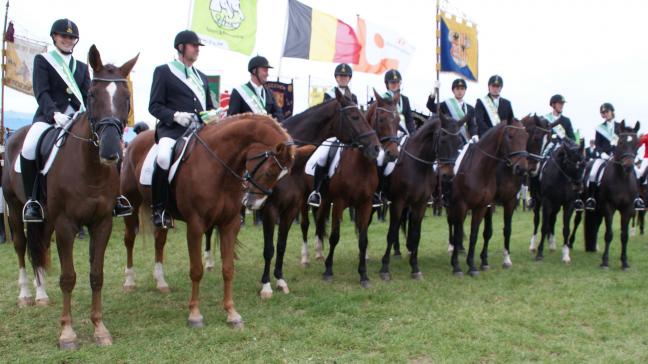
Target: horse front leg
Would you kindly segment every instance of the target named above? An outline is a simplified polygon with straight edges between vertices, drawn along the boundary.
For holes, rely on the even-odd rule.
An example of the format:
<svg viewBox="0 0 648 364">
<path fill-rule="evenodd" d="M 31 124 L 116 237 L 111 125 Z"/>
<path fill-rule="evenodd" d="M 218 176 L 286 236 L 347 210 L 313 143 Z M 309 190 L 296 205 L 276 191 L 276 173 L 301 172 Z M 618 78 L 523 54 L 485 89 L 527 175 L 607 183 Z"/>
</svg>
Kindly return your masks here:
<svg viewBox="0 0 648 364">
<path fill-rule="evenodd" d="M 469 267 L 468 273 L 473 277 L 479 275 L 479 272 L 476 267 L 474 263 L 474 255 L 476 247 L 476 243 L 478 238 L 478 234 L 480 225 L 489 207 L 480 207 L 478 208 L 472 209 L 471 227 L 470 236 L 470 241 L 468 253 L 466 262 Z"/>
<path fill-rule="evenodd" d="M 606 228 L 604 237 L 605 241 L 605 246 L 604 253 L 602 259 L 601 268 L 608 269 L 609 265 L 609 249 L 613 236 L 612 228 L 613 220 L 613 215 L 614 211 L 609 208 L 604 208 L 600 210 L 604 213 L 605 225 Z"/>
<path fill-rule="evenodd" d="M 25 255 L 27 250 L 26 239 L 24 231 L 24 224 L 20 215 L 21 214 L 13 213 L 8 216 L 10 224 L 14 230 L 13 239 L 14 250 L 15 250 L 18 260 L 19 270 L 19 280 L 18 278 L 19 289 L 18 306 L 22 308 L 34 304 L 34 299 L 31 293 L 26 267 Z M 14 211 L 20 211 L 16 205 L 12 205 L 11 208 Z"/>
<path fill-rule="evenodd" d="M 371 287 L 370 281 L 367 274 L 366 261 L 368 242 L 368 227 L 372 211 L 371 203 L 370 201 L 364 205 L 357 208 L 356 217 L 356 226 L 358 233 L 359 260 L 358 271 L 360 278 L 360 283 L 363 288 L 367 288 Z M 338 227 L 338 236 L 339 234 L 339 225 Z"/>
<path fill-rule="evenodd" d="M 125 276 L 125 280 L 123 286 L 123 290 L 126 292 L 132 292 L 136 289 L 135 274 L 133 266 L 133 253 L 139 221 L 138 223 L 138 207 L 133 206 L 134 210 L 131 215 L 124 217 L 124 222 L 125 226 L 124 231 L 124 243 L 127 255 L 127 260 L 126 267 L 124 272 Z"/>
<path fill-rule="evenodd" d="M 308 214 L 308 210 L 309 206 L 305 203 L 303 203 L 300 209 L 301 215 L 300 225 L 302 236 L 301 262 L 302 267 L 307 267 L 310 263 L 308 249 L 308 233 L 310 222 Z"/>
<path fill-rule="evenodd" d="M 164 257 L 164 247 L 166 243 L 168 229 L 156 229 L 154 233 L 155 243 L 155 263 L 154 267 L 153 276 L 156 281 L 156 286 L 159 292 L 164 293 L 169 293 L 170 289 L 165 279 L 164 271 L 163 267 Z"/>
<path fill-rule="evenodd" d="M 452 237 L 453 235 L 453 248 L 451 258 L 451 264 L 453 268 L 453 274 L 457 277 L 462 277 L 463 273 L 460 267 L 458 258 L 460 242 L 463 240 L 464 229 L 463 228 L 463 223 L 465 219 L 466 213 L 465 208 L 456 207 L 451 210 L 448 210 L 449 215 L 452 215 L 452 219 L 449 219 L 449 223 L 453 230 Z"/>
<path fill-rule="evenodd" d="M 545 240 L 549 234 L 550 230 L 550 223 L 553 206 L 553 203 L 547 198 L 542 204 L 542 215 L 541 236 L 539 244 L 537 246 L 535 260 L 539 262 L 544 260 L 544 244 Z"/>
<path fill-rule="evenodd" d="M 236 218 L 226 224 L 219 226 L 219 230 L 221 237 L 221 246 L 222 272 L 224 283 L 224 291 L 223 306 L 227 314 L 227 323 L 230 327 L 237 328 L 243 328 L 244 322 L 241 316 L 234 307 L 233 294 L 234 261 L 235 255 L 236 237 L 240 228 L 240 222 Z"/>
<path fill-rule="evenodd" d="M 628 263 L 627 252 L 628 236 L 628 232 L 629 218 L 633 213 L 632 209 L 621 214 L 621 230 L 620 234 L 622 247 L 621 260 L 622 267 L 623 271 L 627 271 L 630 267 Z"/>
<path fill-rule="evenodd" d="M 270 270 L 272 259 L 274 255 L 274 230 L 276 218 L 276 214 L 272 206 L 265 206 L 263 210 L 263 229 L 264 247 L 263 249 L 264 265 L 263 273 L 261 278 L 262 288 L 260 292 L 260 297 L 263 299 L 268 299 L 272 297 L 273 293 L 270 280 Z"/>
<path fill-rule="evenodd" d="M 333 278 L 333 260 L 335 248 L 339 242 L 340 234 L 340 224 L 344 207 L 341 202 L 333 204 L 333 215 L 331 219 L 331 232 L 329 238 L 329 250 L 328 255 L 325 261 L 325 271 L 323 274 L 323 280 L 327 282 L 332 282 Z M 325 221 L 318 221 L 318 229 L 320 223 L 325 223 Z M 325 220 L 318 216 L 318 220 L 320 219 Z"/>
<path fill-rule="evenodd" d="M 502 265 L 505 270 L 512 267 L 511 255 L 510 246 L 510 242 L 512 230 L 512 217 L 515 210 L 517 199 L 515 199 L 504 205 L 504 226 L 503 230 L 504 240 L 503 263 Z"/>
<path fill-rule="evenodd" d="M 329 215 L 330 209 L 330 201 L 323 197 L 321 206 L 317 209 L 316 218 L 316 239 L 315 246 L 316 256 L 316 260 L 324 260 L 323 250 L 323 246 L 324 238 L 326 231 L 326 221 Z"/>
<path fill-rule="evenodd" d="M 569 248 L 573 250 L 573 245 L 575 241 L 577 229 L 580 224 L 582 217 L 583 212 L 581 211 L 576 211 L 574 219 L 574 225 L 569 238 Z"/>
<path fill-rule="evenodd" d="M 386 238 L 387 244 L 385 252 L 382 258 L 382 265 L 379 273 L 382 280 L 387 281 L 391 280 L 390 267 L 389 269 L 391 249 L 394 243 L 398 241 L 399 237 L 400 218 L 403 210 L 403 202 L 399 199 L 395 199 L 390 206 L 390 216 L 388 233 Z"/>
<path fill-rule="evenodd" d="M 493 209 L 490 207 L 486 209 L 484 220 L 484 225 L 483 236 L 484 242 L 482 250 L 480 254 L 481 264 L 480 268 L 484 271 L 491 269 L 488 262 L 488 249 L 489 243 L 493 233 L 492 223 Z"/>
<path fill-rule="evenodd" d="M 215 263 L 213 257 L 212 244 L 213 228 L 208 228 L 204 235 L 205 237 L 205 250 L 203 256 L 205 263 L 205 268 L 207 271 L 211 271 L 215 268 Z"/>
<path fill-rule="evenodd" d="M 285 253 L 286 251 L 288 235 L 292 224 L 298 214 L 299 210 L 297 209 L 291 209 L 280 218 L 279 224 L 277 244 L 277 256 L 275 264 L 274 275 L 277 280 L 277 288 L 287 295 L 290 292 L 286 281 L 283 275 L 283 266 Z"/>
<path fill-rule="evenodd" d="M 530 241 L 529 251 L 532 253 L 536 252 L 537 246 L 537 236 L 538 228 L 540 225 L 540 220 L 542 203 L 540 198 L 534 195 L 534 201 L 535 203 L 533 207 L 533 222 L 534 226 L 533 230 L 533 234 Z"/>
<path fill-rule="evenodd" d="M 411 252 L 410 258 L 411 274 L 412 279 L 420 280 L 424 277 L 418 266 L 418 252 L 420 240 L 422 219 L 423 219 L 427 205 L 427 201 L 425 201 L 419 205 L 412 206 L 409 222 L 407 241 L 407 245 Z"/>
<path fill-rule="evenodd" d="M 190 267 L 189 272 L 190 278 L 192 282 L 191 296 L 189 302 L 189 309 L 188 326 L 194 328 L 200 328 L 204 326 L 204 320 L 199 308 L 200 298 L 200 284 L 204 271 L 201 255 L 202 237 L 206 229 L 198 220 L 196 216 L 187 218 L 186 231 L 186 236 Z M 221 251 L 224 242 L 221 235 Z M 235 218 L 236 222 L 240 224 L 240 220 Z"/>
<path fill-rule="evenodd" d="M 95 224 L 88 227 L 90 238 L 90 284 L 92 291 L 92 306 L 90 318 L 94 325 L 94 339 L 96 344 L 100 346 L 105 346 L 112 345 L 112 337 L 103 322 L 102 309 L 102 290 L 103 284 L 105 251 L 109 240 L 112 229 L 112 216 L 108 215 Z"/>
<path fill-rule="evenodd" d="M 572 214 L 574 210 L 572 202 L 568 202 L 563 205 L 563 237 L 562 260 L 563 263 L 568 264 L 571 262 L 570 253 L 570 245 L 569 241 L 570 231 L 570 223 Z"/>
<path fill-rule="evenodd" d="M 78 343 L 77 336 L 73 328 L 72 323 L 71 304 L 72 292 L 76 283 L 76 274 L 73 262 L 73 249 L 74 239 L 77 233 L 77 227 L 74 223 L 66 221 L 60 217 L 56 224 L 56 241 L 60 264 L 61 271 L 59 281 L 60 288 L 62 292 L 62 311 L 60 319 L 61 329 L 61 333 L 59 337 L 59 348 L 62 350 L 78 349 Z"/>
</svg>

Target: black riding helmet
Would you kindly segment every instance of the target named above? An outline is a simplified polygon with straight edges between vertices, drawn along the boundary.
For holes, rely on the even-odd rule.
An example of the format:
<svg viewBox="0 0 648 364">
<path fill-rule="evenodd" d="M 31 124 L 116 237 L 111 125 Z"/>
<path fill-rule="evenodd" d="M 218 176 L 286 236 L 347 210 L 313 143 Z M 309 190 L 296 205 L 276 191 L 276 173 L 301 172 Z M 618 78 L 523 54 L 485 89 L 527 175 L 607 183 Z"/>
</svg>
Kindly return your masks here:
<svg viewBox="0 0 648 364">
<path fill-rule="evenodd" d="M 77 39 L 79 38 L 79 32 L 78 28 L 76 24 L 70 20 L 66 18 L 60 19 L 55 21 L 52 25 L 50 33 L 51 38 L 55 34 L 66 35 L 71 36 Z"/>
<path fill-rule="evenodd" d="M 553 95 L 550 100 L 550 106 L 552 106 L 556 103 L 564 103 L 566 102 L 565 98 L 561 95 L 559 94 L 555 94 L 557 95 Z"/>
<path fill-rule="evenodd" d="M 497 75 L 494 75 L 490 77 L 488 81 L 488 86 L 494 85 L 492 86 L 498 86 L 503 87 L 503 80 L 501 76 Z"/>
<path fill-rule="evenodd" d="M 334 74 L 335 77 L 340 76 L 347 76 L 351 78 L 352 76 L 352 69 L 349 65 L 345 63 L 340 63 L 342 64 L 337 65 L 335 69 Z"/>
<path fill-rule="evenodd" d="M 179 51 L 178 47 L 182 44 L 192 44 L 202 46 L 204 46 L 196 33 L 190 30 L 183 30 L 177 34 L 174 40 L 174 48 Z"/>
<path fill-rule="evenodd" d="M 399 71 L 395 69 L 390 69 L 385 73 L 384 78 L 384 80 L 386 87 L 389 82 L 398 82 L 402 81 L 402 77 Z"/>
<path fill-rule="evenodd" d="M 139 134 L 144 131 L 149 130 L 149 127 L 147 123 L 143 121 L 136 123 L 133 127 L 133 131 L 135 134 Z"/>
<path fill-rule="evenodd" d="M 257 56 L 251 58 L 248 64 L 248 70 L 251 74 L 256 68 L 272 68 L 274 67 L 270 66 L 268 61 L 265 57 L 257 55 Z"/>
<path fill-rule="evenodd" d="M 465 80 L 460 78 L 453 80 L 453 82 L 451 88 L 453 90 L 458 87 L 462 87 L 466 89 L 467 89 L 467 84 Z"/>
<path fill-rule="evenodd" d="M 607 102 L 603 104 L 602 104 L 600 108 L 600 112 L 610 111 L 614 113 L 615 111 L 615 110 L 612 104 Z"/>
</svg>

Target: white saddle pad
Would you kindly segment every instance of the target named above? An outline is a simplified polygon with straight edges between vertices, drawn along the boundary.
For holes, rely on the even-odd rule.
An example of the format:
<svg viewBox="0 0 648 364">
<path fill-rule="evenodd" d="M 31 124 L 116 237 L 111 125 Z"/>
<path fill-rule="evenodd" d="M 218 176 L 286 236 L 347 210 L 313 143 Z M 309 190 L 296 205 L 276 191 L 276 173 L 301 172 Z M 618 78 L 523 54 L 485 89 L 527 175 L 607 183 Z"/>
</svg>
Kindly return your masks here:
<svg viewBox="0 0 648 364">
<path fill-rule="evenodd" d="M 53 163 L 56 157 L 61 146 L 62 139 L 57 139 L 57 141 L 54 145 L 48 157 L 44 167 L 40 172 L 41 174 L 46 175 Z M 63 131 L 69 130 L 72 125 L 76 120 L 77 115 L 73 115 L 74 121 L 69 123 L 63 128 L 57 128 L 58 133 L 57 138 L 58 138 L 65 132 Z M 14 171 L 17 173 L 21 173 L 20 158 L 16 158 L 14 165 Z"/>
<path fill-rule="evenodd" d="M 155 163 L 157 155 L 158 145 L 154 144 L 149 150 L 146 157 L 141 171 L 139 180 L 140 184 L 146 186 L 150 186 L 152 183 L 152 175 L 155 167 Z M 186 141 L 190 138 L 183 137 L 185 143 L 184 144 L 180 154 L 175 161 L 171 166 L 169 171 L 168 182 L 171 183 L 175 175 L 189 143 Z"/>
<path fill-rule="evenodd" d="M 383 171 L 384 176 L 389 176 L 393 171 L 398 161 L 398 159 L 395 160 L 387 163 L 384 172 Z M 410 135 L 404 135 L 400 140 L 398 148 L 399 152 L 403 149 L 402 148 L 409 136 Z"/>
<path fill-rule="evenodd" d="M 457 174 L 462 161 L 468 149 L 471 144 L 475 144 L 473 142 L 469 141 L 469 142 L 465 144 L 462 148 L 456 161 L 455 164 L 453 171 L 455 175 Z"/>
</svg>

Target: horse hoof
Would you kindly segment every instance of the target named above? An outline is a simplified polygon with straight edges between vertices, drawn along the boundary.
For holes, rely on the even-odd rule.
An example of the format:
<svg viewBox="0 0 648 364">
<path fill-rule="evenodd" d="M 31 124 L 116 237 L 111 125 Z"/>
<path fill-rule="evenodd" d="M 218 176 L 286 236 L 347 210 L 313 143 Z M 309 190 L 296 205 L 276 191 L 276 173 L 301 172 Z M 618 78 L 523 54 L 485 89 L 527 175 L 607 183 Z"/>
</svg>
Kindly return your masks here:
<svg viewBox="0 0 648 364">
<path fill-rule="evenodd" d="M 126 293 L 130 293 L 135 292 L 136 288 L 136 286 L 134 285 L 124 285 L 123 287 L 123 291 Z"/>
<path fill-rule="evenodd" d="M 512 267 L 512 263 L 511 263 L 506 262 L 502 264 L 502 266 L 504 269 L 508 269 Z"/>
<path fill-rule="evenodd" d="M 18 301 L 18 307 L 21 308 L 22 308 L 34 305 L 35 303 L 33 297 L 20 297 Z"/>
<path fill-rule="evenodd" d="M 569 259 L 562 259 L 562 262 L 567 265 L 569 265 L 571 262 L 571 260 Z"/>
<path fill-rule="evenodd" d="M 391 276 L 389 272 L 381 272 L 380 274 L 380 278 L 384 281 L 389 281 L 391 280 Z"/>
<path fill-rule="evenodd" d="M 480 267 L 482 271 L 488 271 L 490 270 L 490 266 L 488 265 L 483 265 Z"/>
<path fill-rule="evenodd" d="M 322 255 L 317 255 L 316 258 L 317 259 L 315 260 L 322 261 L 324 260 L 324 256 Z"/>
<path fill-rule="evenodd" d="M 323 274 L 323 278 L 322 276 L 323 281 L 329 283 L 333 282 L 333 275 Z"/>
<path fill-rule="evenodd" d="M 38 307 L 48 307 L 50 303 L 49 297 L 44 299 L 38 299 L 35 301 L 35 305 Z"/>
<path fill-rule="evenodd" d="M 272 298 L 273 294 L 273 292 L 271 291 L 262 291 L 264 290 L 260 291 L 260 295 L 261 299 L 268 299 Z"/>
<path fill-rule="evenodd" d="M 626 267 L 622 267 L 622 271 L 627 272 L 631 271 L 630 270 L 630 267 L 628 266 L 624 266 Z"/>
<path fill-rule="evenodd" d="M 77 341 L 63 341 L 59 340 L 59 349 L 62 350 L 77 350 L 79 347 Z"/>
<path fill-rule="evenodd" d="M 460 278 L 462 278 L 464 275 L 465 274 L 461 271 L 456 271 L 453 273 L 455 277 Z"/>
<path fill-rule="evenodd" d="M 466 251 L 465 248 L 460 248 L 458 252 L 460 254 L 466 255 Z"/>
<path fill-rule="evenodd" d="M 193 328 L 203 328 L 204 326 L 204 321 L 203 319 L 191 320 L 193 319 L 188 319 L 187 323 L 188 327 Z"/>
<path fill-rule="evenodd" d="M 158 286 L 157 288 L 159 292 L 163 294 L 167 294 L 170 293 L 170 288 L 167 286 Z"/>
<path fill-rule="evenodd" d="M 303 268 L 308 268 L 310 266 L 310 262 L 307 261 L 303 262 L 305 261 L 301 262 L 302 269 Z"/>
<path fill-rule="evenodd" d="M 542 256 L 536 256 L 535 259 L 536 262 L 542 262 L 544 259 L 544 257 Z"/>
<path fill-rule="evenodd" d="M 230 328 L 235 329 L 239 329 L 239 330 L 244 328 L 244 322 L 241 318 L 235 320 L 229 321 L 227 321 L 227 324 Z"/>
<path fill-rule="evenodd" d="M 95 343 L 98 346 L 102 347 L 107 346 L 111 346 L 113 342 L 113 340 L 111 336 L 109 335 L 105 336 L 96 336 L 94 337 Z"/>
<path fill-rule="evenodd" d="M 479 271 L 475 269 L 470 269 L 472 270 L 468 270 L 470 271 L 468 272 L 471 277 L 476 277 L 480 275 Z"/>
<path fill-rule="evenodd" d="M 601 263 L 600 268 L 604 270 L 608 270 L 609 268 L 610 267 L 606 264 L 602 264 Z"/>
<path fill-rule="evenodd" d="M 364 280 L 360 282 L 362 288 L 368 289 L 366 288 L 371 288 L 372 286 L 369 280 Z"/>
<path fill-rule="evenodd" d="M 423 279 L 423 275 L 422 272 L 414 272 L 416 273 L 411 273 L 411 275 L 412 279 L 417 280 L 421 280 Z"/>
<path fill-rule="evenodd" d="M 394 254 L 393 258 L 398 260 L 401 259 L 402 259 L 402 257 L 401 253 L 394 253 Z"/>
<path fill-rule="evenodd" d="M 208 272 L 209 272 L 213 271 L 214 267 L 213 265 L 208 265 L 205 267 Z"/>
</svg>

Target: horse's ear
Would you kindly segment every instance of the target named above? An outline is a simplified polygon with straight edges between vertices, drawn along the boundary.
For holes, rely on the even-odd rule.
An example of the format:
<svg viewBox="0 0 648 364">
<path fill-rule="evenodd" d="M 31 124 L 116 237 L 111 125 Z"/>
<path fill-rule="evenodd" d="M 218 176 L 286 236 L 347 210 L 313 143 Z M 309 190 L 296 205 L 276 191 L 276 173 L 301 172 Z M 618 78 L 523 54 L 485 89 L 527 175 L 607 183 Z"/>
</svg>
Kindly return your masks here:
<svg viewBox="0 0 648 364">
<path fill-rule="evenodd" d="M 622 132 L 626 128 L 625 123 L 625 119 L 624 119 L 619 123 L 614 122 L 614 130 L 615 134 L 618 134 Z"/>
<path fill-rule="evenodd" d="M 129 75 L 132 69 L 136 63 L 138 59 L 139 55 L 139 52 L 135 57 L 130 60 L 126 62 L 120 67 L 119 68 L 119 73 L 125 78 Z"/>
<path fill-rule="evenodd" d="M 95 73 L 101 72 L 103 69 L 103 65 L 100 54 L 98 50 L 94 44 L 90 47 L 90 48 L 88 56 L 88 61 L 90 65 Z"/>
<path fill-rule="evenodd" d="M 375 97 L 376 102 L 377 100 L 378 105 L 382 105 L 383 99 L 378 93 L 375 88 L 373 88 L 373 92 Z"/>
<path fill-rule="evenodd" d="M 633 129 L 636 134 L 640 129 L 640 121 L 637 121 L 635 124 L 634 129 Z"/>
</svg>

